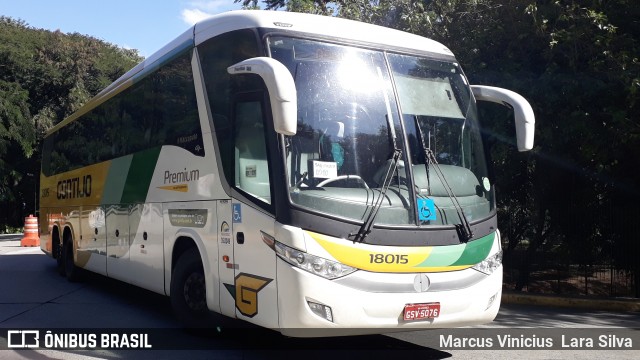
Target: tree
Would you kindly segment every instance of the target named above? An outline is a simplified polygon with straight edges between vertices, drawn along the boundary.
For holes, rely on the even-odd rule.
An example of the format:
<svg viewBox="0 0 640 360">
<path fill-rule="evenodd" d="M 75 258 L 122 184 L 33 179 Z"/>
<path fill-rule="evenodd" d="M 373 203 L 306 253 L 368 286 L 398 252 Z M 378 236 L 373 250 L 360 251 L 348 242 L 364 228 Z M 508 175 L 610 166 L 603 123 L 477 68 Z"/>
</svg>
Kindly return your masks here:
<svg viewBox="0 0 640 360">
<path fill-rule="evenodd" d="M 283 8 L 288 11 L 295 12 L 310 13 L 324 15 L 332 15 L 334 8 L 330 5 L 333 1 L 313 0 L 267 0 L 261 2 L 266 5 L 265 10 L 277 10 Z M 259 9 L 258 0 L 234 0 L 235 3 L 242 3 L 244 9 Z"/>
<path fill-rule="evenodd" d="M 0 16 L 0 210 L 0 232 L 7 226 L 20 227 L 27 212 L 33 214 L 36 210 L 35 201 L 39 168 L 39 149 L 42 138 L 49 129 L 81 106 L 90 98 L 141 60 L 136 51 L 122 49 L 94 38 L 77 34 L 66 34 L 31 28 L 23 21 Z"/>
</svg>

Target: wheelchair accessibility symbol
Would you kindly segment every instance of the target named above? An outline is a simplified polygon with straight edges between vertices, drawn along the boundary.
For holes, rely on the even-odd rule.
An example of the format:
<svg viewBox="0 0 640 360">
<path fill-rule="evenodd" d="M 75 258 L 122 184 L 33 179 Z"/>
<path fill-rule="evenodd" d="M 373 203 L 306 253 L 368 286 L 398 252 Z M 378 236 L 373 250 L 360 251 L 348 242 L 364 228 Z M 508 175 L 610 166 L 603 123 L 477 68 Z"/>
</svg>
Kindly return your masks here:
<svg viewBox="0 0 640 360">
<path fill-rule="evenodd" d="M 422 199 L 418 198 L 417 201 L 417 205 L 419 216 L 419 220 L 424 221 L 429 221 L 436 220 L 436 214 L 434 201 L 431 199 Z"/>
<path fill-rule="evenodd" d="M 237 203 L 234 203 L 233 206 L 233 212 L 232 219 L 233 223 L 242 223 L 242 217 L 241 208 L 241 204 Z"/>
</svg>

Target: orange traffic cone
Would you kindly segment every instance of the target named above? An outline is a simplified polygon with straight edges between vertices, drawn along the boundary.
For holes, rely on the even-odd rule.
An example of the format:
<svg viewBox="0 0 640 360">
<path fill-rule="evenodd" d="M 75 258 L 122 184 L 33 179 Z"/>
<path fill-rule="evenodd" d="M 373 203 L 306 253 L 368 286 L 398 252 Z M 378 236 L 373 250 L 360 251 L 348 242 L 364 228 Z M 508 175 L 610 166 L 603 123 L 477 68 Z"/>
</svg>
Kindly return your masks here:
<svg viewBox="0 0 640 360">
<path fill-rule="evenodd" d="M 24 236 L 21 240 L 21 247 L 31 247 L 40 246 L 40 240 L 38 234 L 38 219 L 32 215 L 28 215 L 30 216 L 25 218 L 24 232 Z"/>
</svg>

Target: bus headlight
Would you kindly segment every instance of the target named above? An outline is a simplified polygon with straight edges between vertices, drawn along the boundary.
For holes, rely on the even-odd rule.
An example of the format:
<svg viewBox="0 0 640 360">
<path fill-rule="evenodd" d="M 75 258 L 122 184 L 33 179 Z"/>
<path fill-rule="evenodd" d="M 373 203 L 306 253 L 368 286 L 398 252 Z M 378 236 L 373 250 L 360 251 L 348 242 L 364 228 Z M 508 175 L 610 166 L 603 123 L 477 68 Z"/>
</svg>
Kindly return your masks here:
<svg viewBox="0 0 640 360">
<path fill-rule="evenodd" d="M 275 241 L 274 244 L 274 250 L 279 257 L 290 264 L 316 275 L 318 275 L 331 280 L 347 275 L 356 271 L 357 269 L 340 263 L 313 255 L 297 250 Z"/>
<path fill-rule="evenodd" d="M 501 250 L 494 254 L 488 257 L 483 261 L 479 263 L 472 267 L 474 269 L 485 274 L 489 275 L 493 273 L 502 263 L 502 258 L 503 252 Z"/>
</svg>

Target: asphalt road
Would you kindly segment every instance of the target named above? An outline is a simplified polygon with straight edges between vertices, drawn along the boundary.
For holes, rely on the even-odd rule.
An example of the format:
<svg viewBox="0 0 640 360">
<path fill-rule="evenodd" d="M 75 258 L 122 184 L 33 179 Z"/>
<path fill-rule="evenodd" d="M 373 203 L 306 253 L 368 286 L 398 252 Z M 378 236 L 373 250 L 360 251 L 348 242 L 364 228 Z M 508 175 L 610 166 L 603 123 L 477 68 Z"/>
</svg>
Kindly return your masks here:
<svg viewBox="0 0 640 360">
<path fill-rule="evenodd" d="M 489 325 L 459 330 L 433 330 L 381 335 L 318 339 L 287 338 L 273 331 L 233 322 L 223 327 L 194 333 L 184 331 L 172 316 L 167 298 L 100 276 L 89 276 L 86 282 L 70 283 L 55 272 L 55 261 L 47 257 L 37 248 L 20 247 L 19 239 L 0 235 L 0 344 L 5 344 L 0 351 L 0 359 L 172 359 L 176 358 L 201 359 L 243 359 L 288 358 L 297 357 L 303 359 L 386 359 L 390 358 L 437 359 L 451 358 L 466 359 L 512 359 L 520 356 L 529 359 L 640 359 L 640 332 L 630 329 L 640 329 L 640 314 L 562 309 L 513 305 L 503 305 L 497 319 Z M 54 333 L 101 332 L 149 333 L 153 348 L 142 350 L 101 349 L 91 350 L 57 350 L 45 349 L 7 350 L 7 329 L 33 329 L 50 330 Z M 571 338 L 592 339 L 594 348 L 599 348 L 600 336 L 604 342 L 621 341 L 630 338 L 634 350 L 612 350 L 606 345 L 604 350 L 590 350 L 587 343 L 577 350 L 558 349 L 562 344 L 571 345 Z M 501 341 L 511 342 L 510 346 L 498 346 Z M 539 342 L 539 350 L 529 350 Z M 489 341 L 495 345 L 486 350 Z M 550 347 L 545 341 L 552 341 L 554 346 Z M 466 340 L 466 347 L 458 346 Z"/>
</svg>

